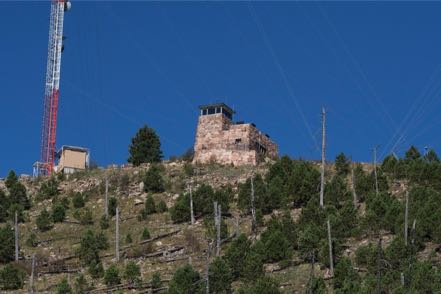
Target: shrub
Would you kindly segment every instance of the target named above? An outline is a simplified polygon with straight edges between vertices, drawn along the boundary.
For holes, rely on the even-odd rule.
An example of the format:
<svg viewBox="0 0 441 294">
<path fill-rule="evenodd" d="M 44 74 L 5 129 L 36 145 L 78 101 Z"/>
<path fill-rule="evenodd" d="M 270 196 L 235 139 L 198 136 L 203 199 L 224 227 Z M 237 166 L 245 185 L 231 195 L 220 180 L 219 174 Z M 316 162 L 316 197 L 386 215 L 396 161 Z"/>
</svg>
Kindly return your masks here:
<svg viewBox="0 0 441 294">
<path fill-rule="evenodd" d="M 78 215 L 75 217 L 78 217 L 81 225 L 93 225 L 94 221 L 93 218 L 93 214 L 91 210 L 87 208 L 83 208 L 83 210 L 82 211 L 78 211 Z"/>
<path fill-rule="evenodd" d="M 199 282 L 200 276 L 198 272 L 194 270 L 191 265 L 187 264 L 177 269 L 172 278 L 169 284 L 169 288 L 168 293 L 170 294 L 193 293 L 203 293 L 203 284 Z"/>
<path fill-rule="evenodd" d="M 14 232 L 12 228 L 8 223 L 7 225 L 1 228 L 0 229 L 0 262 L 3 263 L 14 260 L 14 250 L 15 246 L 14 237 Z"/>
<path fill-rule="evenodd" d="M 152 276 L 151 283 L 152 289 L 156 289 L 160 288 L 162 283 L 161 281 L 160 274 L 159 272 L 155 272 L 155 274 L 154 272 Z"/>
<path fill-rule="evenodd" d="M 349 258 L 343 256 L 337 264 L 335 268 L 334 275 L 334 288 L 338 289 L 339 288 L 348 288 L 357 289 L 361 286 L 359 284 L 359 277 L 357 272 L 353 269 L 352 264 Z M 348 282 L 355 283 L 354 285 L 349 286 Z M 347 293 L 355 293 L 359 291 L 352 292 Z"/>
<path fill-rule="evenodd" d="M 37 237 L 35 233 L 31 233 L 26 240 L 26 242 L 25 242 L 27 246 L 32 247 L 36 247 L 38 245 L 37 238 Z"/>
<path fill-rule="evenodd" d="M 100 226 L 102 230 L 104 230 L 108 229 L 110 225 L 109 220 L 105 215 L 103 215 L 100 220 Z"/>
<path fill-rule="evenodd" d="M 146 240 L 150 239 L 151 236 L 149 230 L 146 228 L 145 227 L 142 233 L 141 240 Z"/>
<path fill-rule="evenodd" d="M 260 277 L 264 275 L 263 262 L 264 257 L 255 250 L 250 250 L 248 253 L 247 251 L 244 261 L 242 269 L 240 276 L 244 281 L 251 282 L 255 281 Z"/>
<path fill-rule="evenodd" d="M 140 281 L 140 279 L 141 273 L 140 268 L 135 262 L 131 261 L 129 261 L 126 265 L 124 275 L 125 280 L 129 283 L 134 283 Z"/>
<path fill-rule="evenodd" d="M 88 268 L 89 273 L 93 279 L 97 279 L 102 277 L 104 275 L 104 271 L 102 263 L 98 261 L 94 260 L 92 260 L 89 264 L 89 270 Z"/>
<path fill-rule="evenodd" d="M 82 293 L 86 293 L 89 288 L 89 286 L 86 279 L 85 278 L 83 274 L 80 274 L 77 278 L 76 277 L 74 289 L 75 287 L 75 293 L 82 294 Z"/>
<path fill-rule="evenodd" d="M 152 214 L 156 212 L 156 206 L 153 198 L 151 195 L 147 197 L 145 204 L 145 208 L 144 208 L 147 215 Z"/>
<path fill-rule="evenodd" d="M 107 200 L 109 201 L 108 206 L 109 217 L 110 216 L 115 216 L 116 214 L 116 207 L 118 206 L 118 202 L 116 198 L 115 197 L 111 197 Z"/>
<path fill-rule="evenodd" d="M 173 222 L 176 223 L 185 222 L 190 220 L 190 198 L 189 194 L 181 194 L 178 198 L 174 205 L 170 210 L 170 215 Z"/>
<path fill-rule="evenodd" d="M 216 229 L 214 220 L 214 216 L 208 216 L 204 218 L 204 224 L 206 231 L 207 238 L 214 239 L 216 238 Z M 228 228 L 226 222 L 221 217 L 221 221 L 220 232 L 221 230 L 220 239 L 224 239 L 228 237 Z"/>
<path fill-rule="evenodd" d="M 0 271 L 0 281 L 1 289 L 4 290 L 13 290 L 22 289 L 24 284 L 24 280 L 26 275 L 22 270 L 10 264 L 8 264 L 1 270 Z"/>
<path fill-rule="evenodd" d="M 161 200 L 157 205 L 157 209 L 156 207 L 157 212 L 162 213 L 167 211 L 168 209 L 166 204 L 164 200 Z"/>
<path fill-rule="evenodd" d="M 64 278 L 57 286 L 57 294 L 70 294 L 72 293 L 72 289 L 68 282 L 66 278 Z"/>
<path fill-rule="evenodd" d="M 42 183 L 37 196 L 37 199 L 43 200 L 46 199 L 51 199 L 59 195 L 58 186 L 58 182 L 56 178 L 54 177 L 50 177 L 49 179 Z"/>
<path fill-rule="evenodd" d="M 37 218 L 36 221 L 37 228 L 41 231 L 46 231 L 52 228 L 51 219 L 49 212 L 48 212 L 45 207 L 40 213 Z"/>
<path fill-rule="evenodd" d="M 103 233 L 95 234 L 91 230 L 87 230 L 81 238 L 80 242 L 80 246 L 77 251 L 77 253 L 81 261 L 86 265 L 91 265 L 94 261 L 96 266 L 99 261 L 99 251 L 107 249 L 109 245 L 107 239 Z"/>
<path fill-rule="evenodd" d="M 335 160 L 335 165 L 336 171 L 338 176 L 345 176 L 348 174 L 349 170 L 350 164 L 347 158 L 343 152 L 342 152 L 338 154 Z"/>
<path fill-rule="evenodd" d="M 106 271 L 104 275 L 104 280 L 106 285 L 115 285 L 120 284 L 121 281 L 119 275 L 119 271 L 116 265 L 111 265 Z"/>
<path fill-rule="evenodd" d="M 251 243 L 243 233 L 236 239 L 234 239 L 230 246 L 227 250 L 225 254 L 225 259 L 229 265 L 232 271 L 233 276 L 237 278 L 243 273 L 244 269 L 245 258 L 246 258 L 249 251 L 250 251 Z"/>
<path fill-rule="evenodd" d="M 144 191 L 147 192 L 159 193 L 164 191 L 164 181 L 161 174 L 161 170 L 159 166 L 155 164 L 150 167 L 145 174 L 143 182 L 144 182 Z"/>
<path fill-rule="evenodd" d="M 133 240 L 130 233 L 129 232 L 126 236 L 125 244 L 126 242 L 126 244 L 130 244 L 134 241 Z"/>
<path fill-rule="evenodd" d="M 129 148 L 130 158 L 129 156 L 128 162 L 133 164 L 133 165 L 137 166 L 143 163 L 149 163 L 160 162 L 162 156 L 162 152 L 160 148 L 160 140 L 158 136 L 155 131 L 147 126 L 145 126 L 140 129 L 132 139 Z"/>
<path fill-rule="evenodd" d="M 183 167 L 184 173 L 187 177 L 190 177 L 194 175 L 194 168 L 192 164 L 188 162 L 186 162 Z"/>
<path fill-rule="evenodd" d="M 277 282 L 269 277 L 263 276 L 254 283 L 251 283 L 244 286 L 239 289 L 238 292 L 240 294 L 255 294 L 259 293 L 272 294 L 277 294 L 281 293 L 278 288 L 278 286 Z"/>
<path fill-rule="evenodd" d="M 58 202 L 56 203 L 55 203 L 52 209 L 52 219 L 54 223 L 59 222 L 63 222 L 65 218 L 66 214 L 66 210 L 62 203 Z"/>
<path fill-rule="evenodd" d="M 84 207 L 85 203 L 83 195 L 79 192 L 76 192 L 73 197 L 72 199 L 73 207 L 78 209 Z"/>
</svg>

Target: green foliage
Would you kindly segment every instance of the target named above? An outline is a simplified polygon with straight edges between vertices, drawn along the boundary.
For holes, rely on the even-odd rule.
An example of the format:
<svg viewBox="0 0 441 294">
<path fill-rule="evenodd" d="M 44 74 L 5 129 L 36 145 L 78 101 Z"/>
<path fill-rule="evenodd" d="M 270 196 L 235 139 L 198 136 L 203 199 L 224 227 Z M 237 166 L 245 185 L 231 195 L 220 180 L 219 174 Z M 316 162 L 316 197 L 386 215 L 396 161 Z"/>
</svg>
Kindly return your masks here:
<svg viewBox="0 0 441 294">
<path fill-rule="evenodd" d="M 27 246 L 32 247 L 36 247 L 38 245 L 37 238 L 36 234 L 34 233 L 30 233 L 28 237 L 25 242 Z"/>
<path fill-rule="evenodd" d="M 85 203 L 84 197 L 83 196 L 80 192 L 76 192 L 73 197 L 72 199 L 73 207 L 78 209 L 84 207 Z"/>
<path fill-rule="evenodd" d="M 139 265 L 132 261 L 129 261 L 126 265 L 124 275 L 124 279 L 129 283 L 133 283 L 138 282 L 140 281 L 141 273 Z"/>
<path fill-rule="evenodd" d="M 369 245 L 363 245 L 358 248 L 357 249 L 355 253 L 356 255 L 355 261 L 358 266 L 367 268 L 369 272 L 375 272 L 377 264 L 377 250 L 375 246 L 371 243 L 367 244 Z"/>
<path fill-rule="evenodd" d="M 9 196 L 8 198 L 2 189 L 0 189 L 0 222 L 4 222 L 7 220 L 8 214 L 8 209 L 10 205 L 9 200 Z"/>
<path fill-rule="evenodd" d="M 138 166 L 143 163 L 151 163 L 160 162 L 162 156 L 162 152 L 160 148 L 161 143 L 159 138 L 154 129 L 145 126 L 138 130 L 135 136 L 131 140 L 131 144 L 129 147 L 130 158 L 129 156 L 128 162 L 134 164 L 132 165 Z"/>
<path fill-rule="evenodd" d="M 311 277 L 311 278 L 308 283 L 307 287 L 307 291 L 305 291 L 305 293 L 324 294 L 328 293 L 324 279 L 320 277 Z"/>
<path fill-rule="evenodd" d="M 250 251 L 251 243 L 243 233 L 238 238 L 234 239 L 227 250 L 225 256 L 225 258 L 231 269 L 232 273 L 235 278 L 239 277 L 243 272 L 243 266 L 248 252 Z"/>
<path fill-rule="evenodd" d="M 150 232 L 149 232 L 148 228 L 144 228 L 143 232 L 142 233 L 141 240 L 147 240 L 151 238 Z"/>
<path fill-rule="evenodd" d="M 3 263 L 10 261 L 14 259 L 14 232 L 12 228 L 8 223 L 6 226 L 0 228 L 0 262 Z"/>
<path fill-rule="evenodd" d="M 104 215 L 103 215 L 100 220 L 100 226 L 102 230 L 104 230 L 108 229 L 110 225 L 108 217 L 107 217 Z"/>
<path fill-rule="evenodd" d="M 266 262 L 276 262 L 289 259 L 292 254 L 292 243 L 288 239 L 285 231 L 290 229 L 287 227 L 285 227 L 283 223 L 278 221 L 277 219 L 273 218 L 269 223 L 266 231 L 262 234 L 261 239 L 264 247 L 265 253 L 264 258 Z"/>
<path fill-rule="evenodd" d="M 0 288 L 3 290 L 13 290 L 22 289 L 24 284 L 24 280 L 26 275 L 24 271 L 10 264 L 8 264 L 0 270 Z"/>
<path fill-rule="evenodd" d="M 8 175 L 5 181 L 5 185 L 9 193 L 9 200 L 5 205 L 17 204 L 22 206 L 25 210 L 30 208 L 30 203 L 25 186 L 21 183 L 19 181 L 14 171 L 11 170 L 8 174 Z M 4 208 L 7 210 L 7 207 Z"/>
<path fill-rule="evenodd" d="M 251 248 L 250 252 L 246 252 L 245 258 L 243 264 L 242 271 L 240 274 L 240 278 L 247 282 L 251 282 L 256 281 L 256 280 L 264 275 L 263 262 L 263 258 L 265 257 L 261 255 L 259 251 L 252 247 Z"/>
<path fill-rule="evenodd" d="M 157 205 L 156 211 L 160 213 L 166 212 L 168 209 L 166 204 L 164 200 L 161 200 Z"/>
<path fill-rule="evenodd" d="M 405 160 L 408 161 L 412 161 L 417 160 L 421 158 L 421 154 L 420 153 L 416 147 L 412 145 L 409 149 L 405 154 Z"/>
<path fill-rule="evenodd" d="M 210 292 L 215 293 L 232 293 L 231 284 L 233 280 L 233 275 L 232 277 L 231 271 L 226 261 L 221 257 L 216 257 L 214 261 L 209 265 L 210 288 Z"/>
<path fill-rule="evenodd" d="M 107 239 L 103 233 L 96 234 L 91 230 L 87 230 L 81 238 L 80 242 L 80 246 L 77 251 L 79 257 L 83 264 L 88 265 L 92 265 L 92 262 L 95 262 L 95 265 L 97 265 L 99 261 L 99 251 L 107 249 L 109 246 Z"/>
<path fill-rule="evenodd" d="M 349 161 L 343 152 L 342 152 L 338 154 L 335 160 L 335 168 L 338 176 L 346 176 L 349 172 L 350 165 Z"/>
<path fill-rule="evenodd" d="M 404 218 L 403 215 L 404 209 L 402 204 L 395 198 L 386 193 L 375 194 L 374 192 L 369 194 L 366 203 L 366 211 L 364 221 L 365 227 L 368 232 L 377 233 L 381 229 L 390 231 L 394 233 L 398 231 L 402 224 Z"/>
<path fill-rule="evenodd" d="M 51 217 L 48 211 L 47 211 L 45 207 L 40 213 L 37 218 L 36 220 L 36 224 L 38 229 L 43 232 L 48 230 L 52 228 Z"/>
<path fill-rule="evenodd" d="M 37 197 L 37 199 L 42 200 L 47 199 L 51 199 L 59 195 L 58 184 L 57 178 L 53 176 L 44 182 L 42 184 L 39 190 Z"/>
<path fill-rule="evenodd" d="M 119 271 L 116 265 L 112 264 L 105 272 L 104 277 L 104 281 L 106 285 L 116 285 L 121 283 L 121 280 L 119 275 Z"/>
<path fill-rule="evenodd" d="M 129 232 L 126 236 L 125 244 L 126 242 L 126 244 L 130 244 L 134 241 L 133 240 L 130 233 Z"/>
<path fill-rule="evenodd" d="M 114 197 L 110 197 L 108 200 L 108 208 L 109 216 L 115 216 L 116 214 L 116 207 L 118 206 L 118 202 L 116 198 Z"/>
<path fill-rule="evenodd" d="M 200 282 L 201 277 L 197 271 L 195 271 L 191 265 L 187 264 L 177 269 L 173 276 L 172 280 L 170 281 L 169 286 L 168 294 L 182 294 L 186 293 L 190 294 L 191 293 L 203 293 L 204 288 L 205 284 Z"/>
<path fill-rule="evenodd" d="M 214 220 L 214 216 L 206 216 L 204 219 L 204 226 L 206 230 L 206 236 L 211 239 L 215 239 L 216 237 L 216 229 Z M 219 238 L 224 239 L 228 237 L 228 227 L 224 219 L 222 217 L 221 219 L 221 224 L 220 228 L 221 234 Z"/>
<path fill-rule="evenodd" d="M 88 283 L 83 274 L 79 274 L 75 281 L 74 288 L 75 289 L 75 293 L 80 294 L 86 293 L 88 291 L 89 287 Z"/>
<path fill-rule="evenodd" d="M 155 272 L 155 274 L 154 272 L 152 276 L 151 283 L 152 289 L 156 289 L 160 288 L 162 284 L 160 274 L 159 272 Z"/>
<path fill-rule="evenodd" d="M 360 278 L 357 272 L 355 271 L 349 258 L 344 257 L 339 260 L 336 266 L 334 272 L 334 289 L 344 289 L 347 291 L 342 291 L 342 293 L 355 293 L 359 291 L 354 292 L 350 292 L 349 289 L 356 290 L 354 289 L 359 289 L 360 285 Z"/>
<path fill-rule="evenodd" d="M 184 173 L 187 177 L 190 177 L 194 175 L 194 168 L 192 164 L 188 162 L 186 162 L 183 167 Z"/>
<path fill-rule="evenodd" d="M 145 204 L 145 208 L 144 208 L 147 215 L 152 214 L 156 212 L 156 206 L 153 197 L 150 195 L 149 195 L 146 200 Z"/>
<path fill-rule="evenodd" d="M 160 166 L 156 164 L 154 164 L 149 168 L 145 174 L 143 181 L 144 185 L 144 191 L 147 192 L 160 193 L 164 191 L 165 190 L 164 185 L 164 181 L 162 177 L 162 174 Z"/>
<path fill-rule="evenodd" d="M 277 294 L 281 293 L 278 288 L 278 286 L 277 282 L 269 277 L 264 276 L 256 281 L 255 283 L 251 283 L 244 286 L 239 289 L 238 292 L 240 294 Z"/>
<path fill-rule="evenodd" d="M 430 149 L 424 157 L 425 160 L 429 163 L 439 163 L 440 161 L 439 157 L 433 149 Z"/>
<path fill-rule="evenodd" d="M 57 285 L 57 294 L 70 294 L 72 293 L 72 289 L 68 282 L 66 278 L 62 278 L 64 279 Z"/>
<path fill-rule="evenodd" d="M 89 273 L 93 279 L 97 279 L 103 277 L 104 273 L 104 269 L 102 264 L 101 262 L 96 260 L 93 260 L 89 262 L 89 270 L 88 268 Z"/>
<path fill-rule="evenodd" d="M 81 225 L 93 225 L 94 221 L 93 218 L 93 214 L 92 212 L 88 207 L 74 211 L 74 217 L 79 221 Z"/>
<path fill-rule="evenodd" d="M 52 219 L 54 223 L 59 222 L 63 222 L 65 218 L 66 214 L 66 209 L 61 202 L 58 202 L 54 204 L 52 208 Z"/>
<path fill-rule="evenodd" d="M 256 209 L 260 209 L 264 214 L 271 212 L 273 209 L 280 208 L 282 203 L 282 197 L 280 189 L 282 183 L 278 183 L 269 190 L 261 175 L 258 174 L 253 177 L 254 194 L 255 204 Z M 245 183 L 239 186 L 239 190 L 238 207 L 245 212 L 250 213 L 251 211 L 251 177 Z"/>
<path fill-rule="evenodd" d="M 327 205 L 331 205 L 337 208 L 341 208 L 344 203 L 350 199 L 351 195 L 347 188 L 347 184 L 344 178 L 340 176 L 334 176 L 330 182 L 325 185 L 325 201 Z"/>
</svg>

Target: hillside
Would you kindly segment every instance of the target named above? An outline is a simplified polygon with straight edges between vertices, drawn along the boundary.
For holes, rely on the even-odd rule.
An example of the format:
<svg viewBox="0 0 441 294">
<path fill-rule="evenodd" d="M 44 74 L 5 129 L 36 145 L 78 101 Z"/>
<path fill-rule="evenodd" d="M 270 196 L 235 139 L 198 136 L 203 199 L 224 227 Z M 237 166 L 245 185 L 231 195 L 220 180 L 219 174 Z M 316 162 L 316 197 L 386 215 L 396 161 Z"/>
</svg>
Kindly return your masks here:
<svg viewBox="0 0 441 294">
<path fill-rule="evenodd" d="M 61 178 L 19 179 L 29 199 L 29 205 L 13 206 L 13 193 L 19 194 L 16 182 L 0 181 L 3 203 L 9 203 L 8 210 L 0 211 L 4 228 L 13 218 L 12 208 L 19 209 L 19 227 L 20 261 L 14 262 L 13 234 L 2 230 L 0 237 L 3 241 L 0 253 L 3 265 L 9 263 L 24 271 L 22 288 L 4 293 L 22 293 L 29 288 L 32 258 L 35 253 L 35 272 L 34 287 L 38 293 L 56 293 L 68 284 L 78 293 L 128 292 L 149 293 L 153 277 L 155 292 L 176 292 L 176 284 L 183 284 L 191 274 L 185 264 L 190 264 L 198 272 L 193 274 L 189 292 L 205 292 L 205 274 L 207 263 L 207 245 L 211 244 L 209 262 L 217 266 L 210 266 L 211 293 L 226 293 L 231 290 L 222 281 L 231 281 L 232 292 L 249 293 L 302 293 L 311 291 L 315 293 L 339 293 L 374 292 L 379 281 L 383 293 L 402 291 L 430 292 L 440 289 L 439 249 L 436 245 L 441 239 L 441 233 L 438 228 L 441 214 L 436 201 L 440 199 L 439 163 L 418 157 L 411 160 L 387 158 L 378 170 L 378 192 L 375 185 L 373 169 L 370 165 L 356 165 L 353 178 L 346 158 L 326 167 L 325 209 L 319 208 L 319 170 L 317 164 L 283 158 L 275 163 L 252 167 L 237 167 L 212 164 L 197 166 L 182 162 L 164 162 L 159 166 L 142 165 L 138 167 L 95 169 Z M 215 233 L 213 217 L 213 198 L 222 204 L 221 245 L 220 258 L 215 258 Z M 115 198 L 119 209 L 120 261 L 115 259 Z M 124 274 L 130 260 L 140 267 L 140 274 L 136 282 Z M 405 206 L 405 192 L 409 190 L 408 239 L 404 244 Z M 327 220 L 331 228 L 334 276 L 330 270 Z M 192 226 L 190 222 L 188 194 L 191 185 L 196 221 Z M 251 191 L 254 191 L 256 211 L 256 231 L 252 231 Z M 104 222 L 106 178 L 108 179 L 109 219 Z M 108 268 L 116 264 L 120 277 L 112 280 Z M 4 272 L 0 274 L 0 285 L 4 290 L 7 276 Z M 95 258 L 104 267 L 105 275 L 98 270 Z M 354 210 L 353 183 L 354 178 L 357 198 Z M 41 216 L 44 208 L 49 213 L 45 223 Z M 186 269 L 179 280 L 178 268 Z M 255 174 L 252 186 L 250 179 Z"/>
</svg>

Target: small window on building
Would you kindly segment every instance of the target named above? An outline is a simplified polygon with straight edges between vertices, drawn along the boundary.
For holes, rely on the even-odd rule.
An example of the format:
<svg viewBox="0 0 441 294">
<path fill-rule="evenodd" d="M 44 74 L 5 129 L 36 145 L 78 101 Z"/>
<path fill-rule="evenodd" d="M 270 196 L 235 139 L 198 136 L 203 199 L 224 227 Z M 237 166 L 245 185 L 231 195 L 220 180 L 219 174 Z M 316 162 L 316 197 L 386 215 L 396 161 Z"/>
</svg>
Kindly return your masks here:
<svg viewBox="0 0 441 294">
<path fill-rule="evenodd" d="M 236 138 L 235 141 L 236 144 L 238 144 L 242 142 L 242 139 L 240 138 Z"/>
<path fill-rule="evenodd" d="M 209 116 L 211 114 L 215 114 L 215 108 L 209 108 L 208 111 Z"/>
<path fill-rule="evenodd" d="M 202 111 L 202 115 L 207 115 L 207 109 L 203 109 Z"/>
</svg>

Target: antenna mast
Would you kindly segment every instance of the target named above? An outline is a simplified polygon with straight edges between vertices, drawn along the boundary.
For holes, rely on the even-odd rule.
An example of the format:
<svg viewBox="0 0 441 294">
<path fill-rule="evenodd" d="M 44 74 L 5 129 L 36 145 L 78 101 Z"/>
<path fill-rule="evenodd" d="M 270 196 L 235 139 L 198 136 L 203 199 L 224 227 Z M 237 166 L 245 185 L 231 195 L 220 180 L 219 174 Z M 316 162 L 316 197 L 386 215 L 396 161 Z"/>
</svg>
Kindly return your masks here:
<svg viewBox="0 0 441 294">
<path fill-rule="evenodd" d="M 45 91 L 42 128 L 40 161 L 34 164 L 34 176 L 45 175 L 51 175 L 54 170 L 56 147 L 56 137 L 57 117 L 59 94 L 60 73 L 61 65 L 61 54 L 63 50 L 63 28 L 64 12 L 70 10 L 71 4 L 68 0 L 51 0 L 51 7 L 48 52 L 47 66 L 45 84 Z"/>
</svg>

